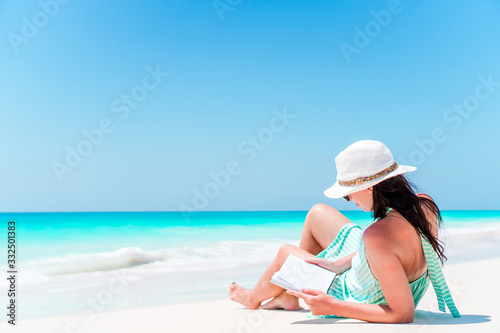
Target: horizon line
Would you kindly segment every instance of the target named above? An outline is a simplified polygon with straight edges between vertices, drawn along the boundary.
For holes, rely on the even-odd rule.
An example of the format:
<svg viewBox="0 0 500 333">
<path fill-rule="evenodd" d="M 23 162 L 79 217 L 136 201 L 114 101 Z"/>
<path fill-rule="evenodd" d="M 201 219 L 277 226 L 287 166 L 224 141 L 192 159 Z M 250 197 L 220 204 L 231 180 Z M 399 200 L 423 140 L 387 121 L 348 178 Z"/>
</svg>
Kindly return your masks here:
<svg viewBox="0 0 500 333">
<path fill-rule="evenodd" d="M 180 214 L 187 213 L 193 214 L 204 213 L 222 213 L 239 212 L 244 213 L 267 212 L 308 212 L 308 210 L 219 210 L 193 211 L 189 212 L 177 211 L 146 210 L 142 211 L 141 210 L 127 211 L 115 211 L 109 210 L 111 211 L 26 211 L 22 212 L 18 211 L 4 211 L 6 212 L 0 211 L 0 214 L 9 214 L 50 213 L 182 213 Z M 483 211 L 500 212 L 500 209 L 442 209 L 439 211 Z M 345 212 L 359 212 L 370 213 L 362 210 L 338 210 Z"/>
</svg>

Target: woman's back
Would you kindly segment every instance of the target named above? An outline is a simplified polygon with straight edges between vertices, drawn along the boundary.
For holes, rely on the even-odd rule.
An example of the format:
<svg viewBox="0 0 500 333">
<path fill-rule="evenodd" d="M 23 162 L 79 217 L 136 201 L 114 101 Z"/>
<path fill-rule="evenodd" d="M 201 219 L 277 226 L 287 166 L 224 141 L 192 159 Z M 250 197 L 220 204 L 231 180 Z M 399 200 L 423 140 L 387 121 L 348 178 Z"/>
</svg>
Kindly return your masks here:
<svg viewBox="0 0 500 333">
<path fill-rule="evenodd" d="M 408 221 L 397 211 L 391 209 L 386 216 L 386 217 L 374 223 L 368 227 L 364 234 L 371 234 L 372 236 L 384 238 L 383 244 L 391 249 L 398 258 L 402 265 L 409 282 L 414 281 L 423 275 L 427 270 L 427 265 L 424 254 L 420 235 L 413 225 Z M 437 239 L 438 233 L 438 223 L 436 215 L 426 207 L 422 207 L 430 224 L 430 230 L 432 235 Z M 430 197 L 425 194 L 419 192 L 418 197 L 424 197 L 430 199 Z M 377 258 L 368 258 L 367 259 L 369 265 L 371 260 L 377 260 Z"/>
<path fill-rule="evenodd" d="M 392 210 L 386 217 L 370 225 L 365 231 L 364 236 L 369 235 L 372 237 L 379 237 L 383 239 L 384 246 L 389 247 L 393 253 L 397 256 L 405 272 L 409 282 L 416 280 L 426 272 L 427 266 L 419 233 L 416 230 L 403 216 L 396 211 Z M 369 266 L 372 261 L 380 258 L 371 258 L 367 255 L 367 259 Z"/>
</svg>

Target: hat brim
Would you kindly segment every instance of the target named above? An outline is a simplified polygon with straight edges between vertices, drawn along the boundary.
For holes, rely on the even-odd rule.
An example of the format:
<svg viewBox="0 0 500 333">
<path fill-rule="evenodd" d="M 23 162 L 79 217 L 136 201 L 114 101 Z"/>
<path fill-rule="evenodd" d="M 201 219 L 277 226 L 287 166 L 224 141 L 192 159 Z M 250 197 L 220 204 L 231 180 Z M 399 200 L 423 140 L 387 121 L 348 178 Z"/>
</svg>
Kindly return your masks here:
<svg viewBox="0 0 500 333">
<path fill-rule="evenodd" d="M 413 172 L 417 170 L 417 167 L 401 165 L 398 165 L 398 168 L 392 172 L 382 177 L 375 180 L 358 185 L 352 186 L 340 186 L 338 179 L 333 186 L 324 191 L 325 196 L 329 197 L 334 199 L 341 198 L 348 195 L 368 188 L 382 182 L 383 181 L 401 174 L 409 172 Z"/>
</svg>

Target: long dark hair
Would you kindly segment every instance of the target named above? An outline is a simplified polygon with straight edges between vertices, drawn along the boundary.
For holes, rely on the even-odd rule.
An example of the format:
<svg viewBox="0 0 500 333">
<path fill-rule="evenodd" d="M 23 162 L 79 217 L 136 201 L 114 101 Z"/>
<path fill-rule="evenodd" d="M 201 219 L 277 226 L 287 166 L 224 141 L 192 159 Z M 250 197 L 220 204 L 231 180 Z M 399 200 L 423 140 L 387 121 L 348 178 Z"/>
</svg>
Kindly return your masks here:
<svg viewBox="0 0 500 333">
<path fill-rule="evenodd" d="M 427 220 L 423 206 L 436 214 L 439 228 L 442 224 L 442 219 L 439 209 L 433 200 L 426 197 L 415 195 L 416 189 L 415 185 L 401 175 L 390 178 L 378 184 L 373 187 L 373 216 L 375 219 L 384 218 L 387 214 L 389 207 L 400 213 L 417 231 L 421 235 L 432 245 L 442 263 L 447 259 L 444 253 L 444 248 L 441 241 L 434 237 L 431 231 L 431 222 Z"/>
</svg>

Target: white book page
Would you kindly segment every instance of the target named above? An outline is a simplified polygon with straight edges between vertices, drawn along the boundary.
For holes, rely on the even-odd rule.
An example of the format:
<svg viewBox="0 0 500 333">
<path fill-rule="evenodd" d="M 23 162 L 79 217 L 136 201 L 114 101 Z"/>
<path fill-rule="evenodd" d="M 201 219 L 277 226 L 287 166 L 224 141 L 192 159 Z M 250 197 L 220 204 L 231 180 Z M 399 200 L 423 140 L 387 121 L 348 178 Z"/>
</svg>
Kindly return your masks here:
<svg viewBox="0 0 500 333">
<path fill-rule="evenodd" d="M 329 287 L 334 279 L 336 274 L 314 264 L 306 263 L 304 260 L 292 255 L 290 255 L 283 265 L 280 271 L 276 272 L 271 281 L 272 282 L 284 288 L 299 291 L 302 289 L 307 288 L 320 290 L 326 293 Z M 296 288 L 289 288 L 274 282 L 281 280 L 281 284 L 285 284 L 282 281 Z"/>
<path fill-rule="evenodd" d="M 290 290 L 295 290 L 293 291 L 301 292 L 301 290 L 295 286 L 291 284 L 290 284 L 285 280 L 275 274 L 274 274 L 271 280 L 271 282 L 285 289 Z"/>
</svg>

